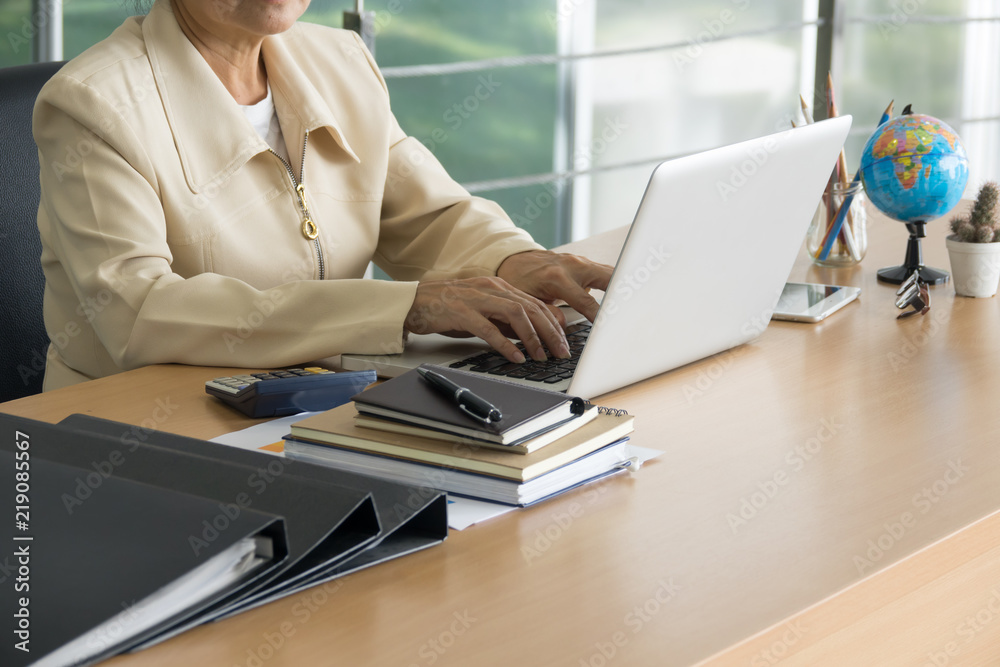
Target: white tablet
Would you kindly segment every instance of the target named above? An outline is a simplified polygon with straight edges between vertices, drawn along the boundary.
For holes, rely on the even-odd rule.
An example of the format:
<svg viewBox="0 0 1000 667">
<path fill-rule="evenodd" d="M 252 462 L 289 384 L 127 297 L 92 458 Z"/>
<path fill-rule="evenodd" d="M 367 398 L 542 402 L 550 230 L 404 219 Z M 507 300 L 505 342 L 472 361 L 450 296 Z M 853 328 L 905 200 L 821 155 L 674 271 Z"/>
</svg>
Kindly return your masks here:
<svg viewBox="0 0 1000 667">
<path fill-rule="evenodd" d="M 854 287 L 804 283 L 786 283 L 771 319 L 805 322 L 817 322 L 824 319 L 858 297 L 861 292 L 860 288 Z"/>
</svg>

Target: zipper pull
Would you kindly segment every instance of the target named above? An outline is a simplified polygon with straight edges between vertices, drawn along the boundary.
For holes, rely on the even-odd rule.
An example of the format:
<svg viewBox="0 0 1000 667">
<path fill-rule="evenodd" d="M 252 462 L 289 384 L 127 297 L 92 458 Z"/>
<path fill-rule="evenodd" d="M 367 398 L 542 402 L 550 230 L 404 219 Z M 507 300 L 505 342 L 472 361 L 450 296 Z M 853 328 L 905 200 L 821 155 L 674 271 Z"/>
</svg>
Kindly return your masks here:
<svg viewBox="0 0 1000 667">
<path fill-rule="evenodd" d="M 314 221 L 312 220 L 305 194 L 304 187 L 304 183 L 299 183 L 296 187 L 296 192 L 298 196 L 300 205 L 302 209 L 304 218 L 301 228 L 304 237 L 309 240 L 315 240 L 318 236 L 318 228 Z"/>
<path fill-rule="evenodd" d="M 315 240 L 318 236 L 318 228 L 312 219 L 306 218 L 303 222 L 301 229 L 305 238 L 309 240 Z"/>
</svg>

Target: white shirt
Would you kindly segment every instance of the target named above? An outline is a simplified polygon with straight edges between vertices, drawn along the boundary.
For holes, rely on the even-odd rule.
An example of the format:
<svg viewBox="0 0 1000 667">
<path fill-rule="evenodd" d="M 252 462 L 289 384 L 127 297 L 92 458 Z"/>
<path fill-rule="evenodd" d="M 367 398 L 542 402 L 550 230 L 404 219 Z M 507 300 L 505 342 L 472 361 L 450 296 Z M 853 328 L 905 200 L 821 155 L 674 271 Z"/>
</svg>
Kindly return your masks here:
<svg viewBox="0 0 1000 667">
<path fill-rule="evenodd" d="M 261 138 L 280 156 L 287 162 L 289 158 L 287 149 L 276 113 L 270 87 L 268 84 L 266 97 L 261 101 L 252 105 L 240 105 L 243 112 Z"/>
</svg>

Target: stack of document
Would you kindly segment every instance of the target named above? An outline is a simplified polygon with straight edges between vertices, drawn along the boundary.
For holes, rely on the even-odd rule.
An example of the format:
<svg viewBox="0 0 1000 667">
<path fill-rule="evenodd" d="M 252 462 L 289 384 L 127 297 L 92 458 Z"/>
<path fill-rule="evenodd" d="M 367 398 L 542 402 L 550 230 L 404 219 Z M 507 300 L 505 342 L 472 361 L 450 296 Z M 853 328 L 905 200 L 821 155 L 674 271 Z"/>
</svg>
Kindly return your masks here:
<svg viewBox="0 0 1000 667">
<path fill-rule="evenodd" d="M 579 485 L 627 469 L 632 459 L 626 440 L 633 429 L 633 418 L 618 411 L 608 411 L 560 393 L 513 384 L 482 375 L 435 367 L 437 371 L 489 401 L 503 414 L 499 422 L 486 424 L 462 412 L 449 398 L 430 388 L 414 370 L 354 396 L 354 405 L 346 404 L 293 424 L 285 443 L 286 456 L 411 485 L 433 488 L 464 496 L 525 507 Z"/>
<path fill-rule="evenodd" d="M 200 623 L 229 616 L 370 565 L 440 543 L 447 535 L 445 495 L 423 493 L 411 487 L 282 458 L 79 415 L 55 425 L 0 414 L 0 476 L 18 483 L 18 521 L 9 521 L 0 562 L 23 564 L 24 580 L 7 582 L 16 593 L 2 596 L 4 617 L 13 618 L 19 634 L 0 648 L 0 665 L 85 665 L 158 642 Z"/>
</svg>

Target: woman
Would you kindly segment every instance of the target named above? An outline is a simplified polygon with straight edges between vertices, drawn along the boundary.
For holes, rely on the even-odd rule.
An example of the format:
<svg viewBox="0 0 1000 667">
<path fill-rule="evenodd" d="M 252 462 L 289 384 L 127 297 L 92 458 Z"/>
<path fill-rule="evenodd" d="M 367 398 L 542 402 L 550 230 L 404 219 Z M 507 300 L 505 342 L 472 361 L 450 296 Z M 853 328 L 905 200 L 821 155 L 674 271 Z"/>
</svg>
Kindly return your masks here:
<svg viewBox="0 0 1000 667">
<path fill-rule="evenodd" d="M 354 33 L 297 22 L 309 0 L 157 0 L 146 17 L 129 19 L 107 39 L 67 64 L 44 88 L 35 106 L 34 132 L 41 156 L 42 199 L 38 216 L 46 278 L 45 318 L 51 341 L 44 388 L 50 389 L 148 364 L 171 362 L 216 366 L 281 367 L 346 352 L 384 354 L 401 352 L 407 332 L 480 336 L 513 362 L 525 359 L 505 335 L 522 338 L 531 357 L 568 356 L 562 318 L 551 302 L 561 298 L 592 319 L 598 307 L 587 289 L 606 288 L 610 267 L 542 250 L 493 203 L 471 196 L 453 181 L 420 142 L 403 134 L 391 113 L 385 84 L 364 45 Z M 377 262 L 394 281 L 362 280 L 368 261 Z"/>
</svg>

